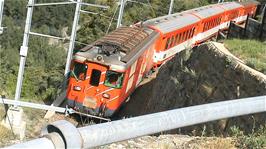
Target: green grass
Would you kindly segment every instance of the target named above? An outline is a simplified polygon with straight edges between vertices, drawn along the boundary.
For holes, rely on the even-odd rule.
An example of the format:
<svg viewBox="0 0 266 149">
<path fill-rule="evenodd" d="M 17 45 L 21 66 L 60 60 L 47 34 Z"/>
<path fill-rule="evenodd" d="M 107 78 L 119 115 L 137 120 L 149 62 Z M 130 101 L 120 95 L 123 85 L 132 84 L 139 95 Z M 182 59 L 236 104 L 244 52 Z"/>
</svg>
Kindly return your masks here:
<svg viewBox="0 0 266 149">
<path fill-rule="evenodd" d="M 236 56 L 243 60 L 249 66 L 265 74 L 266 74 L 266 45 L 265 41 L 264 43 L 259 41 L 253 40 L 234 39 L 230 39 L 224 41 L 225 46 Z"/>
<path fill-rule="evenodd" d="M 230 128 L 231 132 L 231 135 L 236 138 L 236 147 L 239 148 L 248 149 L 252 148 L 259 149 L 266 148 L 266 125 L 261 125 L 259 129 L 249 134 L 245 134 L 244 136 L 244 132 L 237 127 L 234 126 Z"/>
</svg>

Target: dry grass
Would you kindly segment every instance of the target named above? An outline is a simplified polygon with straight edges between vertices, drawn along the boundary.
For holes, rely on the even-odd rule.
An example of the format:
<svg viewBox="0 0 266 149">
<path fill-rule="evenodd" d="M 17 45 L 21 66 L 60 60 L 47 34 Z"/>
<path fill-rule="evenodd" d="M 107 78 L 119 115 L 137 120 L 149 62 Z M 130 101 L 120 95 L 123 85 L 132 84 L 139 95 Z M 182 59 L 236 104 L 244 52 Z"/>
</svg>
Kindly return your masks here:
<svg viewBox="0 0 266 149">
<path fill-rule="evenodd" d="M 7 144 L 11 144 L 9 143 L 11 139 L 12 140 L 13 140 L 17 138 L 12 132 L 12 131 L 8 129 L 1 125 L 0 126 L 0 146 L 3 146 Z"/>
<path fill-rule="evenodd" d="M 206 137 L 208 138 L 198 138 L 191 141 L 187 143 L 186 144 L 185 148 L 202 149 L 234 149 L 236 148 L 235 145 L 234 141 L 230 138 L 212 138 Z"/>
</svg>

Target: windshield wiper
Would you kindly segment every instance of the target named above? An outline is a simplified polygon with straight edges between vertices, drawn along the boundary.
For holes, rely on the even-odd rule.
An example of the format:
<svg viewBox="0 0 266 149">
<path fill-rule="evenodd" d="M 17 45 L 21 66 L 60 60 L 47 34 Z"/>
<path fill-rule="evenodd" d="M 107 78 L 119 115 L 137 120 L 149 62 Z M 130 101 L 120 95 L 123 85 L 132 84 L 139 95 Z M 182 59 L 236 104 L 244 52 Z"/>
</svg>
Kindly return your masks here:
<svg viewBox="0 0 266 149">
<path fill-rule="evenodd" d="M 76 75 L 73 71 L 72 69 L 71 71 L 72 76 L 73 75 L 77 82 L 78 80 L 79 82 L 79 80 Z"/>
</svg>

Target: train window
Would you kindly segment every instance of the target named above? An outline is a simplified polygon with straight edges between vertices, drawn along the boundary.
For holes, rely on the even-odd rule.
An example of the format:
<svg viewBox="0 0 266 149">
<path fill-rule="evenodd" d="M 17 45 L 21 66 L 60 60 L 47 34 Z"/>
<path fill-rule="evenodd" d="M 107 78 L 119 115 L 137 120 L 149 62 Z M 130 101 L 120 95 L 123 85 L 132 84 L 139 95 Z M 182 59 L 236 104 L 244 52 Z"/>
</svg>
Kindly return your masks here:
<svg viewBox="0 0 266 149">
<path fill-rule="evenodd" d="M 191 39 L 193 37 L 194 27 L 191 29 L 190 36 Z"/>
<path fill-rule="evenodd" d="M 189 29 L 187 32 L 186 40 L 189 39 L 190 31 Z"/>
<path fill-rule="evenodd" d="M 171 46 L 173 47 L 174 45 L 175 47 L 176 37 L 174 34 L 173 37 L 174 41 L 173 39 Z"/>
<path fill-rule="evenodd" d="M 186 32 L 185 30 L 183 38 L 183 42 L 186 41 L 187 30 Z"/>
<path fill-rule="evenodd" d="M 205 31 L 208 30 L 209 26 L 209 22 L 206 23 L 206 27 Z"/>
<path fill-rule="evenodd" d="M 116 88 L 121 88 L 122 86 L 124 75 L 123 73 L 112 71 L 107 71 L 106 73 L 106 77 L 104 83 L 104 85 L 109 87 Z"/>
<path fill-rule="evenodd" d="M 177 34 L 176 37 L 176 45 L 179 44 L 180 36 L 180 34 Z"/>
<path fill-rule="evenodd" d="M 182 43 L 183 32 L 179 34 L 179 43 Z"/>
<path fill-rule="evenodd" d="M 208 30 L 209 24 L 209 22 L 206 22 L 204 26 L 205 30 L 204 28 L 204 31 Z"/>
<path fill-rule="evenodd" d="M 167 49 L 170 41 L 170 38 L 167 38 L 166 45 L 165 44 L 165 49 Z"/>
<path fill-rule="evenodd" d="M 187 31 L 186 40 L 188 40 L 190 35 L 190 30 Z"/>
<path fill-rule="evenodd" d="M 71 72 L 71 77 L 73 77 L 77 80 L 84 80 L 86 79 L 86 75 L 88 66 L 86 64 L 75 62 L 74 65 L 74 67 L 72 71 Z"/>
<path fill-rule="evenodd" d="M 174 44 L 173 44 L 175 40 L 175 36 L 172 36 L 171 42 L 169 46 L 169 48 L 170 48 L 174 46 Z"/>
<path fill-rule="evenodd" d="M 98 86 L 100 81 L 101 73 L 101 71 L 96 69 L 93 69 L 91 74 L 90 83 L 92 86 Z"/>
<path fill-rule="evenodd" d="M 182 32 L 181 35 L 180 43 L 182 43 L 184 40 L 184 36 L 185 32 Z"/>
<path fill-rule="evenodd" d="M 192 38 L 193 34 L 193 27 L 190 31 L 189 39 L 190 38 Z"/>
<path fill-rule="evenodd" d="M 182 43 L 183 41 L 184 43 L 185 39 L 186 32 L 183 32 L 182 39 Z"/>
<path fill-rule="evenodd" d="M 182 37 L 182 33 L 179 33 L 179 36 L 178 43 L 181 43 Z"/>
<path fill-rule="evenodd" d="M 171 38 L 170 36 L 168 45 L 166 49 L 169 49 L 171 46 L 172 40 L 172 36 Z"/>
<path fill-rule="evenodd" d="M 178 40 L 179 37 L 178 35 L 179 35 L 178 33 L 175 37 L 175 43 L 173 44 L 177 45 L 178 43 L 179 38 Z"/>
</svg>

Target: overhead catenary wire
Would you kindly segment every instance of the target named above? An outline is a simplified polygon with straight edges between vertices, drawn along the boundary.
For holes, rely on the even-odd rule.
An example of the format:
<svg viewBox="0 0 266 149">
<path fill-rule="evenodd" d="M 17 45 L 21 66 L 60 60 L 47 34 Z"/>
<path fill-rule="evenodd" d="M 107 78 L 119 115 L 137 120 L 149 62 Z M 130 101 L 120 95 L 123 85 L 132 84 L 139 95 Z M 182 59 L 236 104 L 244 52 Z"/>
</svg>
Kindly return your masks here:
<svg viewBox="0 0 266 149">
<path fill-rule="evenodd" d="M 99 15 L 99 16 L 111 19 L 111 17 L 105 15 L 100 13 L 89 11 L 84 10 L 80 10 L 80 12 L 88 14 Z M 116 19 L 115 18 L 115 20 L 116 20 Z"/>
<path fill-rule="evenodd" d="M 106 29 L 106 34 L 108 34 L 111 26 L 114 19 L 119 6 L 118 4 L 115 8 L 115 10 L 109 24 L 107 30 Z"/>
<path fill-rule="evenodd" d="M 148 5 L 150 5 L 150 9 L 151 9 L 154 15 L 155 18 L 156 16 L 156 14 L 150 2 L 150 0 L 147 0 Z"/>
</svg>

